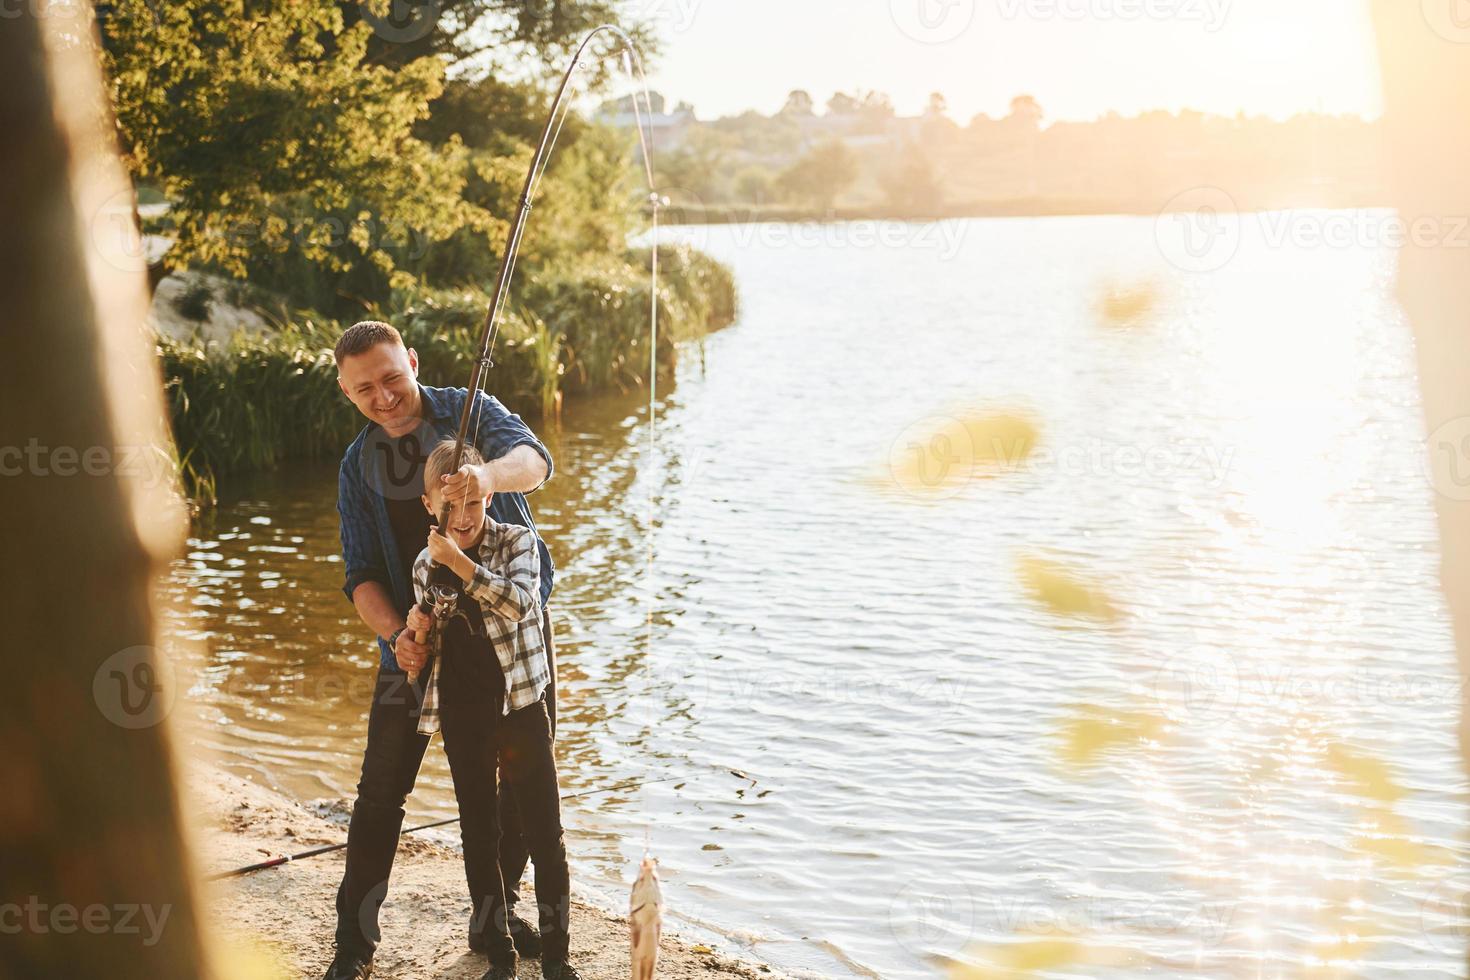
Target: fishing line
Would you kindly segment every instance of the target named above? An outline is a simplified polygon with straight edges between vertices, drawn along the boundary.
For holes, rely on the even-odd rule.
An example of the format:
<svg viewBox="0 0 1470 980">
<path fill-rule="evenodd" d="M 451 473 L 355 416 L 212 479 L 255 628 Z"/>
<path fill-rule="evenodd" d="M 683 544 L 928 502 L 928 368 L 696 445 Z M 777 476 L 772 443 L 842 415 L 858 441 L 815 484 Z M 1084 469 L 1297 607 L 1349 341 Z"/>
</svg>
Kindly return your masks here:
<svg viewBox="0 0 1470 980">
<path fill-rule="evenodd" d="M 349 846 L 345 843 L 328 845 L 223 872 L 207 875 L 206 880 L 213 881 L 231 878 L 342 850 Z M 604 788 L 563 795 L 561 801 L 578 799 L 615 792 L 621 790 L 687 779 L 683 774 L 648 781 L 632 780 Z M 399 837 L 460 822 L 460 817 L 455 817 L 404 829 L 399 832 Z M 744 779 L 752 778 L 731 768 L 725 771 Z"/>
</svg>

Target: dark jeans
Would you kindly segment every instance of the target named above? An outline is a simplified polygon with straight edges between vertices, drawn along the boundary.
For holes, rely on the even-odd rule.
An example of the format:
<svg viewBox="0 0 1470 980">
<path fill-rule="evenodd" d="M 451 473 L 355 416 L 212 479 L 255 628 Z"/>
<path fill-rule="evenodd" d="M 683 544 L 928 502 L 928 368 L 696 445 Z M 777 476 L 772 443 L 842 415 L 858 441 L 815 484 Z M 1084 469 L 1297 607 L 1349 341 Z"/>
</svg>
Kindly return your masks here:
<svg viewBox="0 0 1470 980">
<path fill-rule="evenodd" d="M 336 939 L 339 949 L 373 952 L 380 940 L 379 909 L 384 900 L 404 818 L 404 803 L 412 790 L 430 737 L 416 732 L 418 699 L 402 671 L 380 669 L 369 716 L 368 735 L 356 800 L 349 826 L 346 866 L 336 900 L 337 920 Z M 497 794 L 495 756 L 457 751 L 472 746 L 477 733 L 471 722 L 476 716 L 495 721 L 498 702 L 485 686 L 493 681 L 449 657 L 441 666 L 441 727 L 460 812 L 465 867 L 474 909 L 470 931 L 480 933 L 491 925 L 493 913 L 513 910 L 528 854 L 536 851 L 523 840 L 521 815 L 509 771 L 502 772 L 509 785 Z M 551 727 L 555 708 L 555 663 L 548 612 L 544 621 L 552 680 L 541 711 Z M 495 949 L 495 939 L 487 935 L 489 949 Z M 472 741 L 463 746 L 454 743 L 465 737 Z"/>
</svg>

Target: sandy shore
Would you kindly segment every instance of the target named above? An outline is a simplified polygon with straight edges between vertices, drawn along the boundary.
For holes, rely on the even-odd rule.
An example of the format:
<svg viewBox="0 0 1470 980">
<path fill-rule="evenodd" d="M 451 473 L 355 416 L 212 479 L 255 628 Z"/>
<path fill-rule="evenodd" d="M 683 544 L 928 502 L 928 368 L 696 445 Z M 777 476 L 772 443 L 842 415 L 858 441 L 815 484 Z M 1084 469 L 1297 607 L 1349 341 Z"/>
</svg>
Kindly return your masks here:
<svg viewBox="0 0 1470 980">
<path fill-rule="evenodd" d="M 383 919 L 384 939 L 375 961 L 374 978 L 478 980 L 488 968 L 485 957 L 466 948 L 466 930 L 470 908 L 461 859 L 452 847 L 410 835 L 402 838 Z M 331 959 L 335 893 L 344 867 L 342 851 L 209 885 L 208 903 L 224 934 L 234 943 L 264 950 L 290 977 L 319 978 Z M 347 803 L 306 806 L 212 766 L 194 764 L 186 777 L 201 849 L 200 862 L 206 872 L 221 871 L 345 840 Z M 627 925 L 623 919 L 578 901 L 572 911 L 572 961 L 587 980 L 610 980 L 629 977 Z M 778 975 L 762 965 L 741 963 L 670 933 L 665 927 L 657 976 L 678 980 L 690 978 L 732 977 L 769 979 Z M 540 978 L 538 959 L 522 962 L 520 978 Z M 529 894 L 522 896 L 522 911 L 529 907 Z"/>
</svg>

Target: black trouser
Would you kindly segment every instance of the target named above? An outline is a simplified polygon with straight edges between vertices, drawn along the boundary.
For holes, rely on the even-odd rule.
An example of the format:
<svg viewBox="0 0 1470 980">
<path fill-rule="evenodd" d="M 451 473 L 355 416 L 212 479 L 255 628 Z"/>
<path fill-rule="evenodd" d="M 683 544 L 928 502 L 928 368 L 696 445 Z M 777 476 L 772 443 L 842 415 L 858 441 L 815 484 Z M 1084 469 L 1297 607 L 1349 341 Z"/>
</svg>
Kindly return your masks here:
<svg viewBox="0 0 1470 980">
<path fill-rule="evenodd" d="M 370 711 L 367 741 L 356 800 L 349 826 L 346 865 L 336 901 L 337 919 L 336 939 L 339 949 L 372 953 L 380 940 L 379 910 L 384 898 L 405 814 L 404 804 L 415 783 L 430 737 L 417 733 L 417 697 L 402 671 L 380 669 Z M 450 749 L 452 723 L 445 703 L 453 667 L 448 659 L 441 667 L 441 726 L 461 814 L 461 829 L 466 873 L 475 913 L 471 921 L 472 933 L 491 925 L 482 909 L 491 898 L 513 909 L 527 858 L 514 790 L 496 793 L 495 760 L 457 755 Z M 544 620 L 552 679 L 544 704 L 554 714 L 555 666 L 551 651 L 549 612 Z M 479 689 L 479 713 L 494 719 L 499 699 L 486 695 L 480 684 L 469 685 Z M 463 698 L 455 698 L 460 715 L 466 706 Z M 496 852 L 503 847 L 509 853 L 503 858 Z M 502 881 L 502 867 L 510 869 Z"/>
<path fill-rule="evenodd" d="M 570 902 L 568 865 L 560 816 L 559 790 L 545 699 L 502 717 L 467 699 L 461 710 L 453 702 L 465 696 L 468 685 L 451 685 L 447 671 L 441 693 L 445 745 L 452 769 L 495 769 L 497 756 L 504 785 L 514 791 L 514 803 L 535 870 L 535 886 L 544 962 L 567 959 Z M 470 883 L 475 916 L 472 929 L 480 935 L 492 964 L 512 960 L 515 956 L 507 926 L 510 908 L 500 876 Z M 493 824 L 497 816 L 495 781 L 490 782 L 488 794 L 473 794 L 470 805 L 461 797 L 461 820 L 479 825 Z"/>
</svg>

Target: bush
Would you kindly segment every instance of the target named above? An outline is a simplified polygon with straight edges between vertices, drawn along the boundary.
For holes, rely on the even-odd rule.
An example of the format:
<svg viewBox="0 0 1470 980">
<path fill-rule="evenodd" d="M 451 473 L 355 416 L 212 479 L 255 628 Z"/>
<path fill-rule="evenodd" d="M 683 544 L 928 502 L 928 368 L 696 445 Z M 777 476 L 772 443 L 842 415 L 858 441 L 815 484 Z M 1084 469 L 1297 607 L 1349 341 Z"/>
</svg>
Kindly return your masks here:
<svg viewBox="0 0 1470 980">
<path fill-rule="evenodd" d="M 275 467 L 289 459 L 336 459 L 364 422 L 339 390 L 332 349 L 344 325 L 312 316 L 307 316 L 264 335 L 237 334 L 222 346 L 162 337 L 158 339 L 175 439 L 191 494 L 221 475 Z M 553 412 L 564 390 L 576 393 L 641 386 L 647 381 L 649 311 L 647 249 L 572 269 L 550 269 L 527 277 L 503 314 L 485 387 L 524 415 Z M 418 290 L 396 294 L 390 307 L 369 312 L 394 324 L 419 355 L 421 377 L 431 384 L 462 387 L 470 377 L 490 296 L 482 289 Z M 659 366 L 666 370 L 674 365 L 679 345 L 732 322 L 736 306 L 734 281 L 726 267 L 687 246 L 661 247 Z"/>
</svg>

